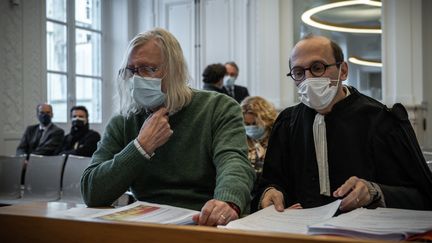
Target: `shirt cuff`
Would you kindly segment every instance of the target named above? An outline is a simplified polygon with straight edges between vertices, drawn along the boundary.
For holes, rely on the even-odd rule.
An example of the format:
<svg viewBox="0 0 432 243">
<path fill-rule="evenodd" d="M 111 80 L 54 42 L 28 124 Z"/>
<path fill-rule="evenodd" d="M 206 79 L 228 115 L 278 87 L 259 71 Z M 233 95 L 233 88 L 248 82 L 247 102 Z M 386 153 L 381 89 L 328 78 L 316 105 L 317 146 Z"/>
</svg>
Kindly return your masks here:
<svg viewBox="0 0 432 243">
<path fill-rule="evenodd" d="M 150 160 L 155 154 L 154 152 L 151 154 L 150 155 L 142 148 L 137 139 L 133 139 L 135 140 L 133 142 L 138 151 L 147 159 Z"/>
<path fill-rule="evenodd" d="M 369 181 L 364 180 L 368 189 L 368 191 L 370 195 L 370 200 L 364 207 L 373 209 L 379 207 L 386 207 L 385 199 L 382 191 L 380 186 L 376 183 Z"/>
<path fill-rule="evenodd" d="M 260 200 L 259 198 L 258 208 L 256 209 L 260 210 L 263 209 L 261 205 L 264 198 L 264 195 L 271 189 L 275 189 L 277 188 L 273 187 L 269 186 L 271 187 L 266 188 L 261 195 Z"/>
<path fill-rule="evenodd" d="M 235 204 L 231 202 L 227 202 L 228 205 L 236 212 L 238 217 L 240 217 L 240 208 Z"/>
</svg>

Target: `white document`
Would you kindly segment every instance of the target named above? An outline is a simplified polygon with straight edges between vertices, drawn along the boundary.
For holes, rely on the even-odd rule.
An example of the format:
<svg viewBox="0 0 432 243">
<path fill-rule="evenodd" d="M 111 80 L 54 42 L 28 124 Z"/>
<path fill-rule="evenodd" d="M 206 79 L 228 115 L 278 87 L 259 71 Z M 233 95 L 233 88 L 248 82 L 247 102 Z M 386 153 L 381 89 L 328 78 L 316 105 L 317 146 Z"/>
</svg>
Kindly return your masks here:
<svg viewBox="0 0 432 243">
<path fill-rule="evenodd" d="M 272 206 L 270 206 L 257 212 L 245 217 L 231 222 L 224 227 L 230 229 L 250 230 L 259 231 L 269 231 L 291 233 L 307 234 L 308 225 L 315 224 L 330 219 L 336 212 L 339 207 L 341 200 L 337 200 L 329 204 L 320 207 L 305 209 L 287 209 L 283 212 L 279 212 Z"/>
<path fill-rule="evenodd" d="M 138 201 L 134 203 L 123 207 L 111 209 L 78 208 L 73 208 L 63 212 L 63 216 L 85 219 L 98 219 L 116 221 L 128 221 L 141 222 L 165 224 L 181 224 L 179 225 L 194 224 L 192 216 L 199 213 L 198 211 L 166 205 L 155 204 Z"/>
<path fill-rule="evenodd" d="M 359 208 L 357 209 L 330 219 L 324 222 L 312 225 L 309 228 L 309 234 L 332 234 L 343 235 L 362 238 L 396 240 L 402 240 L 412 235 L 426 232 L 432 230 L 432 211 L 407 210 L 403 209 L 385 208 L 369 209 Z"/>
</svg>

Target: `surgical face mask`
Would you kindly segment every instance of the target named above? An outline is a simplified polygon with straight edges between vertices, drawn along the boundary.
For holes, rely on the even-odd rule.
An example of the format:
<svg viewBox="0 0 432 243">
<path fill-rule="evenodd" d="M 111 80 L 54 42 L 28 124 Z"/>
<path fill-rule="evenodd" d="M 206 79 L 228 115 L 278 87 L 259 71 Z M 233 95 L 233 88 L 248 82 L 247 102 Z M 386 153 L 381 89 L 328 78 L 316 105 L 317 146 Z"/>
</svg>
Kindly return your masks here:
<svg viewBox="0 0 432 243">
<path fill-rule="evenodd" d="M 51 123 L 51 116 L 48 114 L 44 113 L 40 113 L 39 115 L 38 113 L 38 119 L 43 126 L 46 126 Z"/>
<path fill-rule="evenodd" d="M 146 109 L 151 109 L 156 108 L 163 105 L 165 101 L 165 94 L 161 90 L 161 79 L 159 78 L 142 77 L 135 75 L 131 78 L 132 88 L 132 96 L 136 103 L 142 106 Z"/>
<path fill-rule="evenodd" d="M 225 76 L 223 82 L 224 80 L 224 86 L 234 86 L 234 84 L 236 80 L 236 78 L 232 76 L 227 76 L 229 75 Z"/>
<path fill-rule="evenodd" d="M 264 135 L 265 131 L 264 127 L 255 125 L 247 125 L 249 126 L 245 126 L 246 134 L 249 137 L 255 140 L 260 140 Z"/>
<path fill-rule="evenodd" d="M 84 118 L 76 117 L 72 119 L 72 128 L 75 130 L 79 130 L 86 126 L 86 119 Z"/>
<path fill-rule="evenodd" d="M 82 118 L 76 117 L 77 118 L 73 118 L 72 121 L 72 126 L 75 127 L 84 127 L 86 123 L 86 120 Z"/>
<path fill-rule="evenodd" d="M 329 106 L 332 101 L 336 95 L 338 88 L 340 80 L 340 68 L 339 71 L 339 76 L 337 80 L 332 80 L 327 77 L 317 77 L 305 79 L 304 81 L 299 84 L 298 89 L 299 98 L 302 103 L 313 109 L 317 110 L 321 110 Z M 332 81 L 336 81 L 337 85 L 330 86 Z"/>
</svg>

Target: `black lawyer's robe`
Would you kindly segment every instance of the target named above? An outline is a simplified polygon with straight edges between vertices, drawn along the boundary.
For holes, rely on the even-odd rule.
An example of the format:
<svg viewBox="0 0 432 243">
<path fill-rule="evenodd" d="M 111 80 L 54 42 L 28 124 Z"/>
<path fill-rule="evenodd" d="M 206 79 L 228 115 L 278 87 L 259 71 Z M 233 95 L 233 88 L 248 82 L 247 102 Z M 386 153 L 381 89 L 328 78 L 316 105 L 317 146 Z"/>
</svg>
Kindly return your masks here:
<svg viewBox="0 0 432 243">
<path fill-rule="evenodd" d="M 331 112 L 325 116 L 327 133 L 329 173 L 331 192 L 333 192 L 351 176 L 355 176 L 379 184 L 383 192 L 387 207 L 427 210 L 432 210 L 432 175 L 427 166 L 418 144 L 405 110 L 401 104 L 397 105 L 391 110 L 377 101 L 361 94 L 355 88 L 349 87 L 351 95 L 336 104 Z M 295 106 L 285 109 L 278 117 L 273 128 L 269 143 L 258 193 L 252 204 L 252 210 L 256 210 L 259 199 L 263 190 L 272 185 L 284 193 L 285 207 L 298 202 L 305 208 L 320 206 L 335 200 L 336 198 L 319 195 L 319 179 L 313 137 L 313 124 L 316 111 L 301 103 Z"/>
</svg>

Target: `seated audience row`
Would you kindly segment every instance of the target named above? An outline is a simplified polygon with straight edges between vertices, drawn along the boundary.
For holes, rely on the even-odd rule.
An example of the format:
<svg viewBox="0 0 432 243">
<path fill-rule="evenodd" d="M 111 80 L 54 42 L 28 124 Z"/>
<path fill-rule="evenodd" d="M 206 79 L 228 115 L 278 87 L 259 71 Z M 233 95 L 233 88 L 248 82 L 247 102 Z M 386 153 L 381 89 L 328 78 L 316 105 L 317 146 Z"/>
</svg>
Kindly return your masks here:
<svg viewBox="0 0 432 243">
<path fill-rule="evenodd" d="M 72 107 L 70 112 L 72 124 L 70 132 L 68 135 L 64 136 L 64 131 L 60 128 L 51 122 L 53 115 L 52 106 L 48 104 L 40 104 L 36 106 L 37 117 L 40 123 L 28 127 L 24 133 L 18 146 L 16 152 L 17 155 L 26 154 L 50 155 L 65 154 L 70 154 L 88 157 L 91 157 L 97 146 L 97 142 L 100 140 L 100 136 L 98 132 L 89 129 L 88 112 L 84 106 L 76 106 Z"/>
</svg>

